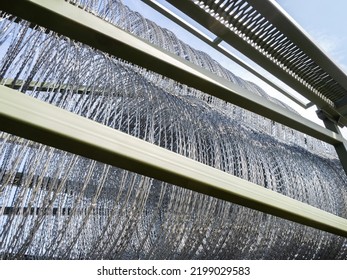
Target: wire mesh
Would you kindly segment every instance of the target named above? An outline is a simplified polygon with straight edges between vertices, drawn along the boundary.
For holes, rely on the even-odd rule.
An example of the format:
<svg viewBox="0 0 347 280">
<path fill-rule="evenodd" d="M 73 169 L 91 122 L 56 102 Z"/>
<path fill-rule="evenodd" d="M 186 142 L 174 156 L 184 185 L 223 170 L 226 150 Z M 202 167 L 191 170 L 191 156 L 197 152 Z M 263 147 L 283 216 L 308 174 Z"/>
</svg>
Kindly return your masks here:
<svg viewBox="0 0 347 280">
<path fill-rule="evenodd" d="M 0 258 L 5 259 L 229 259 L 345 259 L 347 254 L 346 239 L 307 227 L 143 176 L 1 132 L 0 153 Z M 28 23 L 3 13 L 0 25 L 0 75 L 2 83 L 16 88 L 24 93 L 211 166 L 340 216 L 346 218 L 347 179 L 333 152 L 325 144 L 230 104 L 83 45 L 39 27 L 33 28 Z M 264 97 L 270 99 L 265 92 L 255 85 L 243 80 L 224 69 L 207 55 L 191 48 L 176 38 L 174 34 L 145 19 L 139 14 L 131 11 L 119 1 L 74 1 L 75 4 L 131 32 L 136 34 Z"/>
</svg>

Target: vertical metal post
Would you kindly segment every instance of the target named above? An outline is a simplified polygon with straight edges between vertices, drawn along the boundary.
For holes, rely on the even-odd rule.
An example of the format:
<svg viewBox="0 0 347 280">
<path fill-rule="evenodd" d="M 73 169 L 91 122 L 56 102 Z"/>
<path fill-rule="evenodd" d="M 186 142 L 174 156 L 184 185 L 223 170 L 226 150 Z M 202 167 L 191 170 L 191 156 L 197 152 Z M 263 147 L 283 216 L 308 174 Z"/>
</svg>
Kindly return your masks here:
<svg viewBox="0 0 347 280">
<path fill-rule="evenodd" d="M 347 175 L 347 143 L 345 139 L 345 141 L 338 143 L 334 144 L 334 147 L 338 156 L 340 161 L 343 168 Z M 321 111 L 318 111 L 317 113 L 319 117 L 323 121 L 326 128 L 341 136 L 342 136 L 341 132 L 337 124 L 324 115 Z"/>
</svg>

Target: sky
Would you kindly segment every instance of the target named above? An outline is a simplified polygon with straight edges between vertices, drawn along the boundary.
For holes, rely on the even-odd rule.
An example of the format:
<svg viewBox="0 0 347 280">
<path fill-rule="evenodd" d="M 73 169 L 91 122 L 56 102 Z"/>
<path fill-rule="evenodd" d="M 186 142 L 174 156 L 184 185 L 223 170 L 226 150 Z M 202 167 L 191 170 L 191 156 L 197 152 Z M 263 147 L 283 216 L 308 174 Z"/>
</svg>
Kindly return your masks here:
<svg viewBox="0 0 347 280">
<path fill-rule="evenodd" d="M 313 41 L 347 74 L 347 54 L 346 50 L 347 42 L 347 32 L 346 28 L 347 24 L 347 0 L 278 0 L 276 1 L 291 18 L 299 24 Z M 308 109 L 304 109 L 299 106 L 247 71 L 209 46 L 193 36 L 182 28 L 158 13 L 149 7 L 140 0 L 123 0 L 123 2 L 133 10 L 137 11 L 147 18 L 156 22 L 159 26 L 167 28 L 173 32 L 183 41 L 195 48 L 207 52 L 214 59 L 238 76 L 255 83 L 262 87 L 268 94 L 277 98 L 291 106 L 303 116 L 323 126 L 323 124 L 317 117 L 315 112 L 317 108 L 314 106 Z M 307 102 L 304 98 L 270 74 L 228 45 L 222 45 L 246 62 L 263 75 L 297 97 L 302 101 Z M 164 0 L 155 0 L 172 10 L 194 26 L 212 36 L 214 36 L 204 29 L 189 18 L 175 9 Z M 347 128 L 343 128 L 341 132 L 347 139 Z"/>
<path fill-rule="evenodd" d="M 276 2 L 294 19 L 325 52 L 347 73 L 347 54 L 346 50 L 347 42 L 347 32 L 346 28 L 347 24 L 347 1 L 343 0 L 304 0 L 277 0 Z"/>
</svg>

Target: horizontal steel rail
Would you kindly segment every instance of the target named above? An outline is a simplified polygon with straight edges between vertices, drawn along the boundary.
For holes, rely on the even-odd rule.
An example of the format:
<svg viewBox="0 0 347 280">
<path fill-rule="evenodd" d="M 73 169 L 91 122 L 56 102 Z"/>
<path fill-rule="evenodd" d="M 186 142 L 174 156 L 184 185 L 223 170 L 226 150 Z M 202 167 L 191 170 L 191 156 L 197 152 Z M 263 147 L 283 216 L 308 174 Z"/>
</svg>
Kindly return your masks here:
<svg viewBox="0 0 347 280">
<path fill-rule="evenodd" d="M 345 141 L 341 136 L 310 121 L 284 108 L 265 99 L 194 64 L 142 40 L 79 8 L 61 0 L 46 1 L 42 0 L 1 0 L 0 9 L 45 27 L 95 48 L 143 67 L 214 96 L 287 126 L 333 145 L 339 144 Z"/>
<path fill-rule="evenodd" d="M 59 85 L 52 83 L 46 82 L 32 81 L 27 84 L 25 80 L 17 79 L 18 80 L 10 79 L 4 79 L 0 81 L 0 85 L 3 85 L 13 89 L 16 89 L 20 91 L 32 91 L 57 92 L 72 91 L 78 94 L 88 94 L 92 92 L 93 94 L 100 95 L 104 93 L 105 89 L 97 88 L 90 89 L 90 87 L 68 84 L 59 84 Z M 107 89 L 110 90 L 112 89 Z"/>
<path fill-rule="evenodd" d="M 112 165 L 173 184 L 208 195 L 267 213 L 322 230 L 342 236 L 347 237 L 347 220 L 255 184 L 226 173 L 147 142 L 80 116 L 31 97 L 4 86 L 0 86 L 0 130 L 36 141 L 108 164 Z"/>
<path fill-rule="evenodd" d="M 222 1 L 207 0 L 201 1 L 183 0 L 179 1 L 166 0 L 171 4 L 242 53 L 305 97 L 323 110 L 326 116 L 342 126 L 347 125 L 347 77 L 345 73 L 331 61 L 331 59 L 308 38 L 307 34 L 292 21 L 274 1 L 265 0 L 261 1 L 255 0 L 246 0 L 238 1 L 234 0 Z"/>
<path fill-rule="evenodd" d="M 284 89 L 275 83 L 271 81 L 261 74 L 251 66 L 220 45 L 223 40 L 218 37 L 214 40 L 212 40 L 207 36 L 197 29 L 192 26 L 187 22 L 165 7 L 156 1 L 154 0 L 141 0 L 146 4 L 154 9 L 180 26 L 190 33 L 216 50 L 242 67 L 261 80 L 266 83 L 279 92 L 300 106 L 306 109 L 314 105 L 310 102 L 306 104 Z"/>
</svg>

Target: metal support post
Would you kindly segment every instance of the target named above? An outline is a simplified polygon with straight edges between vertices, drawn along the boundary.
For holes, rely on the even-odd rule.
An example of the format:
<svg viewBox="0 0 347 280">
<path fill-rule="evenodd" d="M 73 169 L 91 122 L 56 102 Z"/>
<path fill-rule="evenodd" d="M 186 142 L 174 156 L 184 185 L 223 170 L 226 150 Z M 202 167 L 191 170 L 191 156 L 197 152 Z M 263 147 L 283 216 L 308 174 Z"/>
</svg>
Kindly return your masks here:
<svg viewBox="0 0 347 280">
<path fill-rule="evenodd" d="M 347 175 L 347 144 L 346 140 L 339 143 L 337 143 L 333 145 L 335 149 L 340 161 L 342 166 L 346 173 Z M 317 114 L 322 121 L 323 121 L 326 128 L 332 131 L 338 135 L 341 135 L 341 132 L 337 124 L 328 118 L 320 111 L 318 111 Z"/>
</svg>

